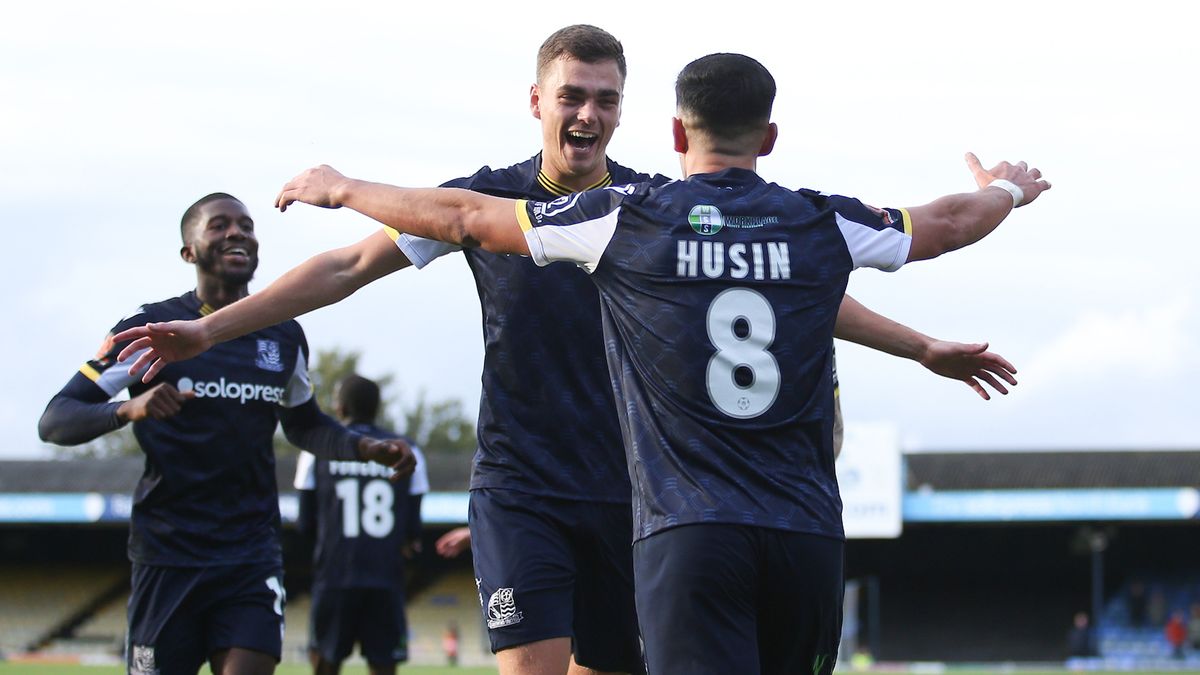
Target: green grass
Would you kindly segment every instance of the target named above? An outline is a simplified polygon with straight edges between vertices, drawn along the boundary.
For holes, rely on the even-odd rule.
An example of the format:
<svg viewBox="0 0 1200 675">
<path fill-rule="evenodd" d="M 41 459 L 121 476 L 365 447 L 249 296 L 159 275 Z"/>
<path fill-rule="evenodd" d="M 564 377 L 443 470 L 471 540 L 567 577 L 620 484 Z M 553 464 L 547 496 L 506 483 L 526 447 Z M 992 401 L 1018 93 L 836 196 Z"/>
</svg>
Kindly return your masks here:
<svg viewBox="0 0 1200 675">
<path fill-rule="evenodd" d="M 125 669 L 121 666 L 93 666 L 60 664 L 6 663 L 0 662 L 0 674 L 5 675 L 123 675 Z M 497 671 L 493 668 L 485 667 L 466 667 L 454 668 L 442 666 L 401 666 L 397 675 L 496 675 Z M 301 664 L 283 664 L 276 671 L 276 675 L 311 675 L 311 668 Z M 367 671 L 365 666 L 346 665 L 341 671 L 343 675 L 366 675 Z M 209 670 L 205 668 L 201 670 L 201 675 L 209 675 Z"/>
<path fill-rule="evenodd" d="M 0 662 L 0 675 L 123 675 L 124 669 L 120 666 L 99 666 Z M 398 675 L 497 675 L 497 670 L 488 667 L 403 666 L 399 670 Z M 1060 670 L 1055 671 L 1009 670 L 958 669 L 951 668 L 945 672 L 957 675 L 1073 675 L 1072 671 Z M 1149 671 L 1127 671 L 1119 673 L 1108 673 L 1101 671 L 1088 671 L 1079 675 L 1162 675 L 1195 675 L 1194 671 L 1181 671 L 1159 672 Z M 283 664 L 276 671 L 276 675 L 310 675 L 311 669 L 303 664 Z M 367 675 L 366 667 L 362 665 L 347 665 L 342 670 L 343 675 Z M 208 668 L 203 668 L 200 675 L 210 675 Z M 839 671 L 851 675 L 857 671 Z M 858 671 L 867 674 L 871 671 Z"/>
</svg>

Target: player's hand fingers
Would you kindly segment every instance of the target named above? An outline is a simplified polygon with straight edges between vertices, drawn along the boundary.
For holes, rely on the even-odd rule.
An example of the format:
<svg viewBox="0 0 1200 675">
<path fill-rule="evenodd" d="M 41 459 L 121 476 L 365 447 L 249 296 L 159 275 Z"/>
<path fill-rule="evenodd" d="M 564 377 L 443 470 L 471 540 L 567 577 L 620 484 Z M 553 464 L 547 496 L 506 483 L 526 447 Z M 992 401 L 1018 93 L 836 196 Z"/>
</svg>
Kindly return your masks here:
<svg viewBox="0 0 1200 675">
<path fill-rule="evenodd" d="M 127 373 L 132 376 L 137 376 L 145 368 L 158 358 L 157 352 L 152 348 L 147 348 L 142 351 L 129 367 Z M 145 378 L 143 374 L 143 382 L 149 382 Z"/>
<path fill-rule="evenodd" d="M 990 400 L 990 396 L 984 387 L 973 378 L 969 377 L 963 379 L 964 382 L 982 398 L 986 401 Z"/>
<path fill-rule="evenodd" d="M 1030 177 L 1035 180 L 1040 179 L 1042 175 L 1039 169 L 1034 168 L 1029 171 Z"/>
<path fill-rule="evenodd" d="M 134 326 L 114 335 L 112 339 L 114 343 L 123 342 L 129 340 L 135 340 L 148 336 L 148 330 L 146 326 Z"/>
<path fill-rule="evenodd" d="M 1024 161 L 1019 161 L 1015 166 L 1023 172 L 1028 172 L 1028 164 Z"/>
<path fill-rule="evenodd" d="M 151 341 L 149 337 L 140 337 L 135 339 L 118 354 L 117 359 L 119 363 L 127 360 L 135 354 L 140 351 L 151 346 Z M 130 375 L 134 374 L 131 366 Z"/>
<path fill-rule="evenodd" d="M 989 352 L 982 355 L 985 360 L 986 367 L 994 372 L 1002 370 L 1012 374 L 1018 373 L 1016 367 L 1010 362 L 998 354 Z"/>
<path fill-rule="evenodd" d="M 975 375 L 975 377 L 983 380 L 989 384 L 994 389 L 1004 395 L 1008 395 L 1008 389 L 988 371 L 984 370 L 980 370 Z"/>
<path fill-rule="evenodd" d="M 1006 369 L 998 367 L 992 364 L 984 364 L 983 369 L 1001 378 L 1009 384 L 1015 386 L 1019 383 L 1018 382 L 1011 372 Z"/>
<path fill-rule="evenodd" d="M 991 178 L 983 167 L 977 156 L 972 152 L 967 152 L 965 158 L 968 168 L 972 173 L 976 180 L 981 186 L 985 184 L 984 177 Z"/>
<path fill-rule="evenodd" d="M 150 383 L 168 363 L 161 358 L 155 360 L 147 369 L 145 373 L 142 376 L 142 383 Z"/>
</svg>

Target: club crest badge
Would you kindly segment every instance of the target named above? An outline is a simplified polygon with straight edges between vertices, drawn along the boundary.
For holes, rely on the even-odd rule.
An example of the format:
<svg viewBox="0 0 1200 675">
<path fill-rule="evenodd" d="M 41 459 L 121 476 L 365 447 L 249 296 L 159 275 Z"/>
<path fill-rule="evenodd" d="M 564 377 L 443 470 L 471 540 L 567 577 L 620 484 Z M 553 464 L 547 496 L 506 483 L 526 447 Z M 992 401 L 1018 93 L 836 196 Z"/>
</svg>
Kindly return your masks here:
<svg viewBox="0 0 1200 675">
<path fill-rule="evenodd" d="M 280 347 L 279 343 L 273 340 L 263 339 L 257 339 L 257 354 L 255 363 L 259 368 L 273 372 L 283 372 L 284 366 L 281 357 Z"/>
<path fill-rule="evenodd" d="M 516 609 L 513 588 L 500 588 L 490 596 L 487 606 L 487 624 L 489 628 L 494 629 L 516 624 L 522 621 L 524 614 Z"/>
</svg>

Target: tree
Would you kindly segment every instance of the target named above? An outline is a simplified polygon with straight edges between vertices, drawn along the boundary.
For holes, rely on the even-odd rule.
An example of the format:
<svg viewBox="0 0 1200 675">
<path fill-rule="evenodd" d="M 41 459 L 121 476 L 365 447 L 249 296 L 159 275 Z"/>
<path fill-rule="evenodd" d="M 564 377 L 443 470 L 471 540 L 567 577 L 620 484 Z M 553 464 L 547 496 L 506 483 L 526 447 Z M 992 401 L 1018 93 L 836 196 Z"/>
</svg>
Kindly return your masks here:
<svg viewBox="0 0 1200 675">
<path fill-rule="evenodd" d="M 404 433 L 427 453 L 473 453 L 476 447 L 475 425 L 472 419 L 464 413 L 464 403 L 457 399 L 430 401 L 425 390 L 420 390 L 410 407 L 403 405 L 399 396 L 390 391 L 395 380 L 393 373 L 370 377 L 380 386 L 381 396 L 380 413 L 376 421 L 380 426 Z M 356 351 L 345 351 L 336 348 L 327 350 L 318 350 L 311 373 L 318 403 L 324 411 L 331 413 L 333 409 L 333 390 L 336 383 L 345 377 L 358 371 L 361 354 Z M 276 443 L 276 452 L 296 452 L 295 448 L 286 443 L 280 434 Z M 390 412 L 397 409 L 405 424 L 399 426 Z"/>
</svg>

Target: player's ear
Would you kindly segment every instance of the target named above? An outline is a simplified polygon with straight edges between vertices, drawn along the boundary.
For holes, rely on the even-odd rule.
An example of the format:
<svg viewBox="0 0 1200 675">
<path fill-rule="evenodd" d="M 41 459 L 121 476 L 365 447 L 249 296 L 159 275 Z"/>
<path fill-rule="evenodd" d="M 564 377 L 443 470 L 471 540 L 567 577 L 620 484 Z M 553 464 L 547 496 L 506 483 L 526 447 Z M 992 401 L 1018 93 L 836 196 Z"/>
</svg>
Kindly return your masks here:
<svg viewBox="0 0 1200 675">
<path fill-rule="evenodd" d="M 196 257 L 190 245 L 183 245 L 180 250 L 180 257 L 186 262 L 190 264 L 195 264 Z"/>
<path fill-rule="evenodd" d="M 540 108 L 540 92 L 538 84 L 535 83 L 530 86 L 530 109 L 533 117 L 540 120 L 541 119 Z"/>
<path fill-rule="evenodd" d="M 767 133 L 759 150 L 758 156 L 765 156 L 771 153 L 778 136 L 778 127 L 774 122 L 769 123 Z"/>
<path fill-rule="evenodd" d="M 677 117 L 672 117 L 672 128 L 674 143 L 674 148 L 677 153 L 686 153 L 688 150 L 688 141 L 685 128 L 682 121 Z"/>
</svg>

